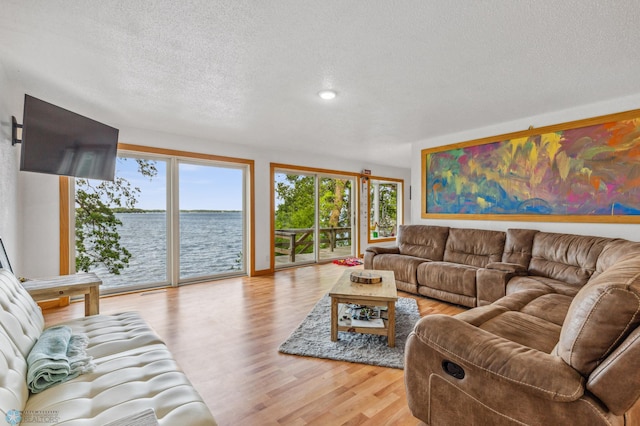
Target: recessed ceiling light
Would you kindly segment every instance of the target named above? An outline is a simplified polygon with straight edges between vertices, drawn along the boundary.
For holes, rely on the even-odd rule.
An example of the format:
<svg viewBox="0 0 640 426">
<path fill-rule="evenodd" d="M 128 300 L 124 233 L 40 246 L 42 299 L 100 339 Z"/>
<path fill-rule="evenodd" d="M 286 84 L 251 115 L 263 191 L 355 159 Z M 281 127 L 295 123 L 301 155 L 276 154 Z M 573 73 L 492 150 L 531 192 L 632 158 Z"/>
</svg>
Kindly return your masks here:
<svg viewBox="0 0 640 426">
<path fill-rule="evenodd" d="M 333 99 L 337 96 L 337 92 L 332 90 L 323 90 L 319 92 L 318 93 L 318 94 L 321 98 L 325 100 L 329 100 Z"/>
</svg>

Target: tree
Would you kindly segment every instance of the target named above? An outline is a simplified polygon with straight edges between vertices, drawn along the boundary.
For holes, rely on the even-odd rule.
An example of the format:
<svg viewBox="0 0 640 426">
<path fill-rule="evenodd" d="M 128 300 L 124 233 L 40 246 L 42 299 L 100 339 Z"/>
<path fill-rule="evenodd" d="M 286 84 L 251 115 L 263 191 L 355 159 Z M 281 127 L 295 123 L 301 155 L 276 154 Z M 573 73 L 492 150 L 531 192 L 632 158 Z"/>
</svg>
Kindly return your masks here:
<svg viewBox="0 0 640 426">
<path fill-rule="evenodd" d="M 275 217 L 275 225 L 277 230 L 290 229 L 309 229 L 315 227 L 315 177 L 295 174 L 277 174 L 275 190 L 277 199 Z M 319 195 L 318 201 L 320 228 L 341 227 L 350 227 L 351 221 L 351 181 L 347 179 L 327 178 L 320 178 L 318 188 Z M 309 246 L 302 252 L 311 252 L 314 248 Z M 338 245 L 349 244 L 339 240 Z M 276 245 L 283 242 L 277 240 Z M 321 247 L 328 243 L 322 242 Z"/>
<path fill-rule="evenodd" d="M 386 227 L 394 226 L 397 222 L 397 184 L 380 184 L 379 190 L 380 204 L 380 212 L 381 226 L 388 226 Z"/>
<path fill-rule="evenodd" d="M 315 178 L 311 176 L 285 174 L 276 184 L 275 190 L 278 201 L 275 215 L 276 229 L 309 228 L 314 227 L 315 217 Z M 350 226 L 350 198 L 351 194 L 350 181 L 346 179 L 322 178 L 319 185 L 319 214 L 321 227 L 331 227 Z"/>
<path fill-rule="evenodd" d="M 76 270 L 88 272 L 91 267 L 102 265 L 106 267 L 109 273 L 119 275 L 122 269 L 128 266 L 132 254 L 120 242 L 118 227 L 123 224 L 115 215 L 113 208 L 122 208 L 133 209 L 137 203 L 140 192 L 139 188 L 135 187 L 126 179 L 116 176 L 115 181 L 97 181 L 86 179 L 76 179 L 76 193 L 75 197 L 76 211 L 75 225 L 76 253 Z M 135 159 L 138 165 L 138 172 L 144 176 L 151 179 L 157 175 L 156 162 L 148 160 Z M 118 158 L 119 162 L 129 161 L 127 158 Z"/>
<path fill-rule="evenodd" d="M 309 176 L 290 174 L 286 174 L 281 181 L 277 182 L 275 189 L 279 203 L 275 213 L 275 221 L 276 229 L 281 229 L 310 228 L 314 226 L 315 205 L 314 196 L 315 191 L 314 188 L 315 180 L 313 176 Z"/>
<path fill-rule="evenodd" d="M 377 185 L 371 185 L 369 192 L 371 210 L 370 213 L 370 224 L 371 228 L 374 228 L 376 223 L 375 206 L 374 200 L 377 192 L 378 200 L 378 209 L 377 224 L 381 230 L 386 230 L 386 232 L 392 232 L 397 224 L 397 194 L 398 186 L 394 183 L 380 183 Z"/>
</svg>

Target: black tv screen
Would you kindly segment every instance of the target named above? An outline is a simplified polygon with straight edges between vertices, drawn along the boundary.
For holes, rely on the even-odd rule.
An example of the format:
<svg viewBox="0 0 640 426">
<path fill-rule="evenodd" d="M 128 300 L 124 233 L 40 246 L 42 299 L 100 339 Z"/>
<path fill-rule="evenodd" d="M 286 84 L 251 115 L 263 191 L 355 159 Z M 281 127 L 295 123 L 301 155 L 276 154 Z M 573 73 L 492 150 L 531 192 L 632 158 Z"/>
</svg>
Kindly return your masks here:
<svg viewBox="0 0 640 426">
<path fill-rule="evenodd" d="M 21 161 L 20 170 L 52 174 L 114 181 L 119 130 L 36 98 L 25 94 L 22 136 Z"/>
</svg>

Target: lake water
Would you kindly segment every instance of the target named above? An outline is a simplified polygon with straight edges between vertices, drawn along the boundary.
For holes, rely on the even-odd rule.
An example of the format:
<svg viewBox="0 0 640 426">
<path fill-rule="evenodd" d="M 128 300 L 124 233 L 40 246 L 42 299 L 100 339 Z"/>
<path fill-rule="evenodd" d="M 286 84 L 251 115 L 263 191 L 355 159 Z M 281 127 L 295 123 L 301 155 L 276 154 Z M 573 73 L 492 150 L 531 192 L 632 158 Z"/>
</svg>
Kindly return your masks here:
<svg viewBox="0 0 640 426">
<path fill-rule="evenodd" d="M 243 219 L 242 212 L 180 212 L 180 278 L 185 279 L 244 271 L 242 255 L 243 247 Z M 109 274 L 104 267 L 92 269 L 103 281 L 102 290 L 121 287 L 168 282 L 167 271 L 167 225 L 166 212 L 156 213 L 117 213 L 116 215 L 123 223 L 119 230 L 121 245 L 131 252 L 132 256 L 129 262 L 129 267 L 124 269 L 120 275 Z"/>
</svg>

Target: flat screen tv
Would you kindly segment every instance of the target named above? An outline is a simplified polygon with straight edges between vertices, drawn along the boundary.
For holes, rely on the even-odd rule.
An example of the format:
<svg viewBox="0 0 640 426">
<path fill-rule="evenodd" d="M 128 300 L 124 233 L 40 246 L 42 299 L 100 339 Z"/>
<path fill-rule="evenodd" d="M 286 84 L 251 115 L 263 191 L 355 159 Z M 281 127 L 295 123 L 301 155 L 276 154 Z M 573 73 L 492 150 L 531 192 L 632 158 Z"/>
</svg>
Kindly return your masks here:
<svg viewBox="0 0 640 426">
<path fill-rule="evenodd" d="M 36 98 L 25 94 L 22 134 L 21 163 L 19 170 L 43 173 L 113 181 L 114 179 L 119 130 Z"/>
</svg>

